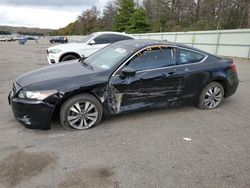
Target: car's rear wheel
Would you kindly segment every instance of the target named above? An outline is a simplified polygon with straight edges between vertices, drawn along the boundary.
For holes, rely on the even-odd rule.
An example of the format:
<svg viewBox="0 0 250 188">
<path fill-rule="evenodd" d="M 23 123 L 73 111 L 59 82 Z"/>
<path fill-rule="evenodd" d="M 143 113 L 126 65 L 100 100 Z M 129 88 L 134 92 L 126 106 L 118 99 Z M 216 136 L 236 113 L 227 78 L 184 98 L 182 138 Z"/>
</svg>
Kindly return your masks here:
<svg viewBox="0 0 250 188">
<path fill-rule="evenodd" d="M 65 61 L 67 61 L 76 59 L 78 58 L 74 55 L 67 55 L 62 58 L 62 62 Z"/>
<path fill-rule="evenodd" d="M 102 106 L 98 100 L 93 96 L 89 94 L 82 94 L 71 98 L 66 101 L 62 106 L 60 112 L 60 118 L 61 124 L 64 128 L 69 129 L 75 129 L 82 130 L 87 129 L 98 124 L 101 121 L 103 112 L 102 107 Z"/>
<path fill-rule="evenodd" d="M 206 86 L 201 93 L 199 100 L 199 108 L 206 110 L 214 109 L 218 107 L 221 103 L 224 97 L 224 89 L 222 85 L 220 83 L 216 82 L 212 82 Z"/>
</svg>

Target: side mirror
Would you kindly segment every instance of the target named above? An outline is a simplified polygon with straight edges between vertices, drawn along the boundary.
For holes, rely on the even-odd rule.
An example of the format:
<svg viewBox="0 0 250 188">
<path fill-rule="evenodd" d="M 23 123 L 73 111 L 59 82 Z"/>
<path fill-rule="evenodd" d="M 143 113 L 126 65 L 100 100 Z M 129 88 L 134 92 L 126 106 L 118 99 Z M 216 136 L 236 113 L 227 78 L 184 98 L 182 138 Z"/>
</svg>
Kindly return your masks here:
<svg viewBox="0 0 250 188">
<path fill-rule="evenodd" d="M 94 45 L 95 43 L 94 39 L 93 41 L 92 39 L 89 43 L 89 45 Z"/>
<path fill-rule="evenodd" d="M 131 76 L 129 77 L 135 76 L 136 72 L 137 71 L 133 69 L 128 67 L 126 67 L 121 70 L 123 71 L 121 71 L 124 76 Z"/>
</svg>

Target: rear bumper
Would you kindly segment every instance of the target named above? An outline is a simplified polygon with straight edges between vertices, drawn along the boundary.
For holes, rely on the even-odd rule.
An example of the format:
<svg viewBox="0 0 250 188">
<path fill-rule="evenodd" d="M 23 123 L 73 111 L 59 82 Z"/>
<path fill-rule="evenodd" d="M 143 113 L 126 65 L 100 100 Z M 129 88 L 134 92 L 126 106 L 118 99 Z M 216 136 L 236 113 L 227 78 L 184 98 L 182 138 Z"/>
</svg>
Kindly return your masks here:
<svg viewBox="0 0 250 188">
<path fill-rule="evenodd" d="M 231 72 L 231 70 L 228 74 L 228 82 L 226 90 L 225 97 L 226 98 L 231 96 L 236 92 L 239 85 L 239 81 L 238 76 L 236 72 Z"/>
<path fill-rule="evenodd" d="M 13 98 L 12 93 L 10 93 L 8 97 L 10 105 L 11 105 L 15 118 L 23 125 L 27 128 L 34 129 L 48 130 L 51 128 L 50 123 L 51 123 L 51 119 L 54 109 L 54 107 L 47 104 L 42 101 L 32 101 L 22 100 L 17 98 Z"/>
<path fill-rule="evenodd" d="M 235 82 L 229 86 L 225 95 L 225 98 L 232 96 L 237 90 L 239 83 L 240 82 Z"/>
</svg>

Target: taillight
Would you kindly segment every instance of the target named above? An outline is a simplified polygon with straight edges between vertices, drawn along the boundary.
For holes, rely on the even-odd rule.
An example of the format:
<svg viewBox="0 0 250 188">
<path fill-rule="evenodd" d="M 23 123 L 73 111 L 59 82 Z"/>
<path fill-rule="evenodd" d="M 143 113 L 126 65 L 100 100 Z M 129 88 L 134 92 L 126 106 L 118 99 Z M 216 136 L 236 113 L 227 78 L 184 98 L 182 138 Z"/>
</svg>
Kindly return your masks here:
<svg viewBox="0 0 250 188">
<path fill-rule="evenodd" d="M 236 68 L 236 64 L 234 63 L 232 63 L 230 67 L 232 68 L 230 69 L 234 72 L 237 72 Z"/>
</svg>

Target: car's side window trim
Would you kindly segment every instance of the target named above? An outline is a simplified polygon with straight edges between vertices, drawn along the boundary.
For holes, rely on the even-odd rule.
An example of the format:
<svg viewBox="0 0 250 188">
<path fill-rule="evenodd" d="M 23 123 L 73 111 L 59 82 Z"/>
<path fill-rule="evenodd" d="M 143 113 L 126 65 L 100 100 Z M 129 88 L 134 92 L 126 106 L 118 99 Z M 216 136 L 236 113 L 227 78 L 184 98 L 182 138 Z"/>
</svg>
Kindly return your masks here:
<svg viewBox="0 0 250 188">
<path fill-rule="evenodd" d="M 198 53 L 205 56 L 204 57 L 201 61 L 195 63 L 187 64 L 178 64 L 178 60 L 176 60 L 176 62 L 177 64 L 175 65 L 164 67 L 155 68 L 142 70 L 140 71 L 135 71 L 138 72 L 145 72 L 157 70 L 169 68 L 185 66 L 193 65 L 203 63 L 207 58 L 209 56 L 201 52 L 194 50 L 183 47 L 176 46 L 172 45 L 154 45 L 152 46 L 148 46 L 140 50 L 135 53 L 125 61 L 122 65 L 118 67 L 114 73 L 113 72 L 112 76 L 119 76 L 119 74 L 117 74 L 127 63 L 139 53 L 147 49 L 147 48 L 162 47 L 166 47 L 178 49 L 182 49 L 195 52 L 196 53 Z"/>
<path fill-rule="evenodd" d="M 185 66 L 198 64 L 203 63 L 207 58 L 209 56 L 201 52 L 194 50 L 182 47 L 177 47 L 178 50 L 179 48 L 179 52 L 180 54 L 180 49 L 181 49 L 192 52 L 203 55 L 205 57 L 203 59 L 197 62 L 184 64 L 179 64 L 179 57 L 178 59 L 176 67 L 177 66 Z"/>
<path fill-rule="evenodd" d="M 137 71 L 135 72 L 142 72 L 151 71 L 163 69 L 177 67 L 186 66 L 198 64 L 202 63 L 207 59 L 208 55 L 205 54 L 197 51 L 188 49 L 189 48 L 177 47 L 176 46 L 172 48 L 180 49 L 184 49 L 190 51 L 194 51 L 192 52 L 198 53 L 202 55 L 204 55 L 204 57 L 201 61 L 193 63 L 183 64 L 178 64 L 178 60 L 177 59 L 176 65 L 173 65 L 165 67 L 154 68 L 148 69 Z"/>
<path fill-rule="evenodd" d="M 164 45 L 156 45 L 148 46 L 136 52 L 131 56 L 121 65 L 120 65 L 112 75 L 112 76 L 116 76 L 120 74 L 117 74 L 126 64 L 138 54 L 147 49 L 160 47 L 171 48 L 176 48 L 176 47 L 172 45 L 167 45 L 168 44 Z M 155 69 L 159 69 L 171 67 L 173 66 L 170 66 L 166 67 L 157 68 Z M 142 70 L 145 71 L 150 69 L 144 69 L 146 70 Z M 137 72 L 139 72 L 138 70 Z"/>
<path fill-rule="evenodd" d="M 171 50 L 171 56 L 173 60 L 174 65 L 169 65 L 161 67 L 150 68 L 146 69 L 138 70 L 135 72 L 142 72 L 151 70 L 155 70 L 167 68 L 174 66 L 177 64 L 176 58 L 175 54 L 176 56 L 176 51 L 175 53 L 176 48 L 174 47 L 167 47 L 160 45 L 159 46 L 153 47 L 149 47 L 147 48 L 143 51 L 141 52 L 147 51 L 147 50 L 151 52 L 151 51 L 155 50 L 159 49 L 157 50 L 162 50 L 162 48 L 166 48 L 164 49 L 170 48 Z M 139 52 L 139 53 L 136 53 L 138 54 L 140 53 L 142 54 L 144 53 Z"/>
</svg>

